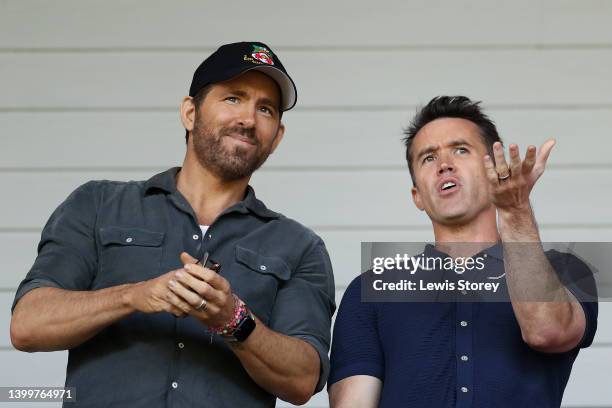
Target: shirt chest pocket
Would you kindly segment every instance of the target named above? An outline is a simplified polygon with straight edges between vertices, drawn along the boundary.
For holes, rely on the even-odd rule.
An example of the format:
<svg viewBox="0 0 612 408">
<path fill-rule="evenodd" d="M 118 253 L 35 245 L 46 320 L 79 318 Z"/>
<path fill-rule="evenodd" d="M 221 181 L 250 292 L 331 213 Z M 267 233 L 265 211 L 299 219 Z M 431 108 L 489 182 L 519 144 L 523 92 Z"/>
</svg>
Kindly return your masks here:
<svg viewBox="0 0 612 408">
<path fill-rule="evenodd" d="M 236 246 L 235 255 L 235 264 L 231 271 L 232 277 L 231 285 L 234 292 L 246 303 L 256 316 L 268 325 L 273 309 L 277 292 L 291 277 L 291 271 L 289 267 L 282 258 L 273 256 L 266 256 L 244 247 L 240 246 Z"/>
<path fill-rule="evenodd" d="M 156 232 L 143 229 L 110 226 L 99 228 L 100 250 L 99 269 L 95 284 L 98 288 L 143 281 L 159 276 L 161 272 L 162 246 L 165 236 L 164 232 Z"/>
</svg>

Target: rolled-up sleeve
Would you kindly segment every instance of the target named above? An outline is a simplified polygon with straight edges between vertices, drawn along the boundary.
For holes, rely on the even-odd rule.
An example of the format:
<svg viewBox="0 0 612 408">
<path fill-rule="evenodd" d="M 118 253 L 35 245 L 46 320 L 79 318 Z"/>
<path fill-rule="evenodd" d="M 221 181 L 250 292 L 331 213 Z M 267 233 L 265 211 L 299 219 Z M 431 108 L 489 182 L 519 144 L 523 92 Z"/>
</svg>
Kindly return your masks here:
<svg viewBox="0 0 612 408">
<path fill-rule="evenodd" d="M 279 289 L 270 321 L 270 328 L 280 333 L 304 340 L 313 346 L 319 354 L 321 366 L 319 380 L 315 392 L 322 390 L 327 380 L 330 365 L 328 356 L 330 345 L 331 331 L 331 321 L 335 308 L 335 291 L 333 274 L 330 258 L 322 240 L 318 237 L 310 250 L 304 255 L 296 271 L 291 278 Z"/>
<path fill-rule="evenodd" d="M 88 290 L 95 275 L 97 264 L 97 254 L 95 240 L 96 204 L 95 193 L 95 182 L 89 182 L 76 189 L 53 213 L 42 231 L 41 238 L 38 248 L 38 254 L 32 267 L 18 287 L 11 310 L 15 308 L 18 301 L 30 290 L 41 287 L 53 287 L 70 290 Z"/>
</svg>

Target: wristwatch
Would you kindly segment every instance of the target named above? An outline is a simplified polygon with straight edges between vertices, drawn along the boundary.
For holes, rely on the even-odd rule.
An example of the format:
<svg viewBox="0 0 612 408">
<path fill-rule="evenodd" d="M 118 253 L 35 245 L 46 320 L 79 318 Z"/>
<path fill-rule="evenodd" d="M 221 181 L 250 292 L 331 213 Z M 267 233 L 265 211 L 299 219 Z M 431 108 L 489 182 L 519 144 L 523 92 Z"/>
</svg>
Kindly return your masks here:
<svg viewBox="0 0 612 408">
<path fill-rule="evenodd" d="M 252 314 L 250 313 L 244 317 L 235 330 L 232 335 L 233 340 L 238 342 L 242 342 L 246 340 L 256 327 L 256 322 Z"/>
</svg>

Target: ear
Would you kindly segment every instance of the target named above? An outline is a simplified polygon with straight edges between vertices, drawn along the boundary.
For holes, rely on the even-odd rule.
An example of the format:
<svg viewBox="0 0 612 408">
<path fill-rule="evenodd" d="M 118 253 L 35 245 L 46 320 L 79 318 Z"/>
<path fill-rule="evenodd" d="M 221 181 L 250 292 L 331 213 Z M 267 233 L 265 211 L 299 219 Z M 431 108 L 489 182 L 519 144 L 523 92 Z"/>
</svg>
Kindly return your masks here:
<svg viewBox="0 0 612 408">
<path fill-rule="evenodd" d="M 182 101 L 180 105 L 180 115 L 181 121 L 185 129 L 190 132 L 193 130 L 195 119 L 195 115 L 196 109 L 195 104 L 192 97 L 188 96 L 185 96 Z"/>
<path fill-rule="evenodd" d="M 423 212 L 424 208 L 420 194 L 417 187 L 413 186 L 411 189 L 412 197 L 414 203 L 417 208 Z"/>
<path fill-rule="evenodd" d="M 273 141 L 272 147 L 270 153 L 271 155 L 275 150 L 276 148 L 279 144 L 283 137 L 285 132 L 285 128 L 284 124 L 280 121 L 278 130 L 274 140 Z"/>
</svg>

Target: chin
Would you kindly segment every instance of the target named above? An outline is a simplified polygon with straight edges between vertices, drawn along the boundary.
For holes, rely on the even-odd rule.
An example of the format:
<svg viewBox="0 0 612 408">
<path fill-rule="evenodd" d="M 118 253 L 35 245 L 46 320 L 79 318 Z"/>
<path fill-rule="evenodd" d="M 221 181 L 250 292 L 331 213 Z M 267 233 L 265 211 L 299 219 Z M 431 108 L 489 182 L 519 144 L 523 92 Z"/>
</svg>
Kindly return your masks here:
<svg viewBox="0 0 612 408">
<path fill-rule="evenodd" d="M 443 212 L 438 212 L 435 216 L 430 215 L 430 218 L 436 222 L 443 225 L 456 225 L 465 223 L 469 217 L 468 211 L 463 210 L 456 209 Z"/>
</svg>

